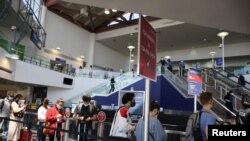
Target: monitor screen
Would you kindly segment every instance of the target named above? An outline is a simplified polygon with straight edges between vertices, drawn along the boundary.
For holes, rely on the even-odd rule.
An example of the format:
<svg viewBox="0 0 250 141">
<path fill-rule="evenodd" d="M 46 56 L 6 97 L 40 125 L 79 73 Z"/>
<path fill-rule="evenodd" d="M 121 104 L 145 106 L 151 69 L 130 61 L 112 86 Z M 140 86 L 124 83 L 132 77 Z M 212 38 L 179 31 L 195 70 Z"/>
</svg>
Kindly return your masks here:
<svg viewBox="0 0 250 141">
<path fill-rule="evenodd" d="M 72 103 L 71 106 L 71 113 L 74 113 L 76 106 L 77 108 L 77 103 Z"/>
</svg>

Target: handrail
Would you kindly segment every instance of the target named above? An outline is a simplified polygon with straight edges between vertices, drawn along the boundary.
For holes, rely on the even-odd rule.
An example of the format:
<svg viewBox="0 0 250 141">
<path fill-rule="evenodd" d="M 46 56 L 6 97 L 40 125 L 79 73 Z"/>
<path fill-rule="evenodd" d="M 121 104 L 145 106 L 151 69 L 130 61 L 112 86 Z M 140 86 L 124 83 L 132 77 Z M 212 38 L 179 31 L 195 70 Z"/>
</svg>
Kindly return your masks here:
<svg viewBox="0 0 250 141">
<path fill-rule="evenodd" d="M 116 81 L 115 86 L 115 91 L 111 93 L 112 94 L 113 93 L 118 90 L 126 87 L 131 84 L 136 82 L 142 79 L 141 77 L 135 75 L 135 77 L 133 77 L 133 73 L 132 72 L 129 72 L 125 73 L 115 78 Z M 95 91 L 100 91 L 101 88 L 102 90 L 104 86 L 106 88 L 103 90 L 107 90 L 110 89 L 110 82 L 108 81 L 88 90 L 84 91 L 80 93 L 76 96 L 69 99 L 67 101 L 70 103 L 74 102 L 74 103 L 76 102 L 72 100 L 78 99 L 76 98 L 85 94 L 87 94 L 91 96 L 101 95 L 106 96 L 108 96 L 111 94 L 108 94 L 103 95 L 103 93 L 98 93 Z M 126 76 L 127 78 L 127 76 L 132 78 L 132 80 L 131 79 L 125 79 Z M 128 82 L 128 80 L 131 80 L 131 81 Z M 124 84 L 125 85 L 120 85 L 120 84 Z"/>
<path fill-rule="evenodd" d="M 213 97 L 213 101 L 214 101 L 219 104 L 219 105 L 223 107 L 223 109 L 227 110 L 227 112 L 228 112 L 235 117 L 236 117 L 236 114 L 234 113 L 225 106 L 219 102 L 219 101 L 214 98 Z"/>
<path fill-rule="evenodd" d="M 165 133 L 169 134 L 168 133 L 172 134 L 176 134 L 185 136 L 186 134 L 187 133 L 183 131 L 169 130 L 165 130 L 164 129 Z"/>
<path fill-rule="evenodd" d="M 226 73 L 231 75 L 228 77 L 233 77 L 237 78 L 237 81 L 239 77 L 232 73 L 226 70 L 220 70 L 220 72 L 226 72 Z M 250 82 L 246 81 L 245 82 L 245 83 L 250 84 Z"/>
<path fill-rule="evenodd" d="M 238 83 L 234 81 L 231 79 L 230 79 L 218 72 L 213 69 L 210 69 L 207 71 L 211 70 L 217 74 L 218 75 L 226 79 L 227 80 L 228 80 L 237 86 L 238 84 Z M 249 91 L 250 91 L 250 89 L 244 86 L 242 86 L 243 88 Z"/>
</svg>

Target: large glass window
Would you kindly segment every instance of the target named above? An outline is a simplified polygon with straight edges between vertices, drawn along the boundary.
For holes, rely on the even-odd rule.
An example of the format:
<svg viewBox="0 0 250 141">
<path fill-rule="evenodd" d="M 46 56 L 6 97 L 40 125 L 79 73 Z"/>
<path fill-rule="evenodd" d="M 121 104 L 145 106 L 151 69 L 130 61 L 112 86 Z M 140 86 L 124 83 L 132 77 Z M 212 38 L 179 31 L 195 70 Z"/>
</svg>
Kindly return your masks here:
<svg viewBox="0 0 250 141">
<path fill-rule="evenodd" d="M 25 5 L 26 9 L 30 10 L 32 10 L 28 12 L 32 12 L 34 20 L 38 22 L 40 22 L 42 9 L 43 0 L 22 0 L 24 5 Z"/>
</svg>

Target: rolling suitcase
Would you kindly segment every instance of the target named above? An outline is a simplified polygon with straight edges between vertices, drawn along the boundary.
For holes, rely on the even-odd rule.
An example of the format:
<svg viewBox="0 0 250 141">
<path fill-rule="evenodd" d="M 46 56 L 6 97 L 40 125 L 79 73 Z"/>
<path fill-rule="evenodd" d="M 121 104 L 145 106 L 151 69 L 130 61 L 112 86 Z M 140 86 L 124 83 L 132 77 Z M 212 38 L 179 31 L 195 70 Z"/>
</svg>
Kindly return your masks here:
<svg viewBox="0 0 250 141">
<path fill-rule="evenodd" d="M 26 130 L 25 128 L 21 130 L 20 137 L 19 141 L 28 141 L 26 138 L 27 136 L 27 132 L 28 134 L 27 129 Z M 31 141 L 32 141 L 32 131 L 30 131 L 29 134 L 29 141 Z"/>
</svg>

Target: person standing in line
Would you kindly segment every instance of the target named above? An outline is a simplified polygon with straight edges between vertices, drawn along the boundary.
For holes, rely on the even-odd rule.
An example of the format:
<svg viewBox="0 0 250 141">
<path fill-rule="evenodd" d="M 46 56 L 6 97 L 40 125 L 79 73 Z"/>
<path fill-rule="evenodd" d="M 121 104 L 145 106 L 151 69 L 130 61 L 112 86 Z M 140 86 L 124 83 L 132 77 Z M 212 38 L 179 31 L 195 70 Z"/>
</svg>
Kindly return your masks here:
<svg viewBox="0 0 250 141">
<path fill-rule="evenodd" d="M 216 120 L 215 116 L 211 113 L 211 109 L 213 104 L 212 93 L 208 92 L 203 92 L 202 94 L 201 92 L 200 99 L 202 106 L 200 121 L 200 127 L 203 138 L 203 141 L 207 141 L 208 139 L 208 125 L 214 125 L 216 124 Z"/>
<path fill-rule="evenodd" d="M 9 120 L 3 118 L 9 118 L 10 116 L 10 109 L 11 111 L 10 107 L 12 106 L 10 106 L 12 102 L 14 95 L 13 93 L 8 93 L 6 97 L 4 99 L 0 99 L 0 117 L 4 119 L 0 119 L 0 123 L 1 127 L 0 129 L 2 130 L 2 138 L 5 139 L 7 138 L 8 130 Z"/>
<path fill-rule="evenodd" d="M 65 122 L 65 113 L 63 107 L 64 103 L 64 99 L 63 98 L 59 98 L 58 100 L 57 98 L 56 105 L 55 103 L 52 107 L 48 108 L 47 112 L 46 113 L 46 122 L 48 122 L 49 126 L 49 127 L 54 128 L 62 129 L 62 123 Z M 49 139 L 50 141 L 54 141 L 55 136 L 56 134 L 56 137 L 57 141 L 61 141 L 61 136 L 62 132 L 58 131 L 56 131 L 53 129 L 49 129 L 48 133 Z"/>
<path fill-rule="evenodd" d="M 111 89 L 110 89 L 109 93 L 113 92 L 115 89 L 115 79 L 113 75 L 110 80 Z"/>
<path fill-rule="evenodd" d="M 11 102 L 11 107 L 10 118 L 11 120 L 15 120 L 19 121 L 23 118 L 21 116 L 17 116 L 22 114 L 23 115 L 26 108 L 26 105 L 25 104 L 21 106 L 18 104 L 23 97 L 21 94 L 17 94 L 14 98 L 12 104 Z M 10 141 L 18 141 L 20 137 L 21 127 L 22 129 L 22 123 L 17 122 L 13 121 L 10 121 L 9 124 L 8 136 L 7 140 Z"/>
<path fill-rule="evenodd" d="M 42 105 L 39 107 L 37 114 L 38 120 L 38 124 L 39 126 L 37 130 L 37 137 L 38 141 L 44 141 L 46 140 L 46 136 L 47 135 L 43 134 L 43 127 L 41 126 L 45 126 L 46 117 L 46 113 L 48 108 L 49 101 L 48 98 L 45 98 L 43 101 Z"/>
<path fill-rule="evenodd" d="M 161 123 L 160 122 L 157 118 L 158 115 L 160 110 L 160 105 L 153 101 L 150 104 L 149 122 L 149 132 L 148 130 L 149 136 L 148 141 L 166 141 L 167 139 L 167 135 L 164 130 Z M 143 141 L 144 139 L 144 123 L 143 116 L 138 122 L 136 128 L 136 133 L 135 131 L 136 136 L 136 140 L 139 141 Z"/>
<path fill-rule="evenodd" d="M 111 126 L 110 133 L 109 135 L 113 138 L 118 139 L 122 141 L 130 141 L 131 136 L 131 132 L 135 130 L 135 125 L 132 125 L 132 121 L 129 114 L 129 109 L 130 107 L 134 107 L 136 103 L 135 100 L 135 94 L 131 92 L 127 92 L 129 93 L 125 93 L 122 98 L 122 102 L 123 106 L 120 107 L 117 111 L 115 115 Z"/>
<path fill-rule="evenodd" d="M 81 133 L 79 141 L 92 141 L 92 122 L 96 120 L 97 118 L 97 110 L 95 106 L 91 104 L 90 105 L 91 97 L 87 96 L 88 95 L 83 95 L 82 100 L 82 102 L 78 104 L 74 112 L 73 118 L 76 120 L 79 120 L 80 132 Z"/>
</svg>

